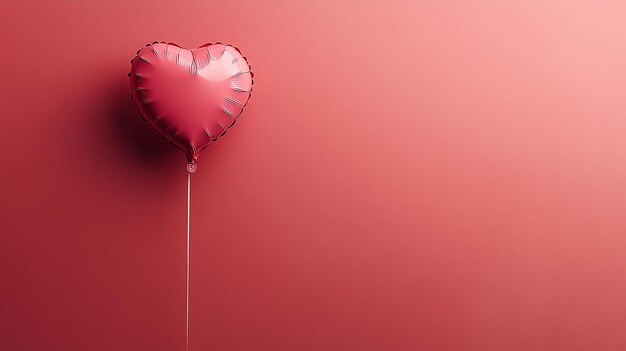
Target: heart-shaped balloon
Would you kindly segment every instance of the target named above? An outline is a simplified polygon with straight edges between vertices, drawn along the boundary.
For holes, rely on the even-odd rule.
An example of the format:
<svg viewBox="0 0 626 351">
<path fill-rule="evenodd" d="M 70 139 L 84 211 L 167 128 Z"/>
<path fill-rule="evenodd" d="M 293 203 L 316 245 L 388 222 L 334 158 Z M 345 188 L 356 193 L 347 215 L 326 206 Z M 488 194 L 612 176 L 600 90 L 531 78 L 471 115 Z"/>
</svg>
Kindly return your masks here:
<svg viewBox="0 0 626 351">
<path fill-rule="evenodd" d="M 130 80 L 131 96 L 143 119 L 150 123 L 154 129 L 173 145 L 184 152 L 189 163 L 187 168 L 191 172 L 195 171 L 197 158 L 200 152 L 219 137 L 225 134 L 241 114 L 251 95 L 253 80 L 253 75 L 245 58 L 236 47 L 219 43 L 203 45 L 196 49 L 185 49 L 175 44 L 154 42 L 142 48 L 131 62 Z"/>
</svg>

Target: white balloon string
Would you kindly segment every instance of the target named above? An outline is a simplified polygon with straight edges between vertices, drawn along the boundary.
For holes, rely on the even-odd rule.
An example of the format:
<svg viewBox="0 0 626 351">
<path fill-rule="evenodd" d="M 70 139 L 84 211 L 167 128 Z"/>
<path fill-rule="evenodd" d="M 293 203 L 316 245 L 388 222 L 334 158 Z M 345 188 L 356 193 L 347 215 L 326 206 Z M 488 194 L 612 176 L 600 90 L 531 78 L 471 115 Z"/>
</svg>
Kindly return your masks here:
<svg viewBox="0 0 626 351">
<path fill-rule="evenodd" d="M 191 174 L 188 172 L 187 193 L 187 236 L 186 259 L 186 351 L 190 350 L 189 349 L 189 299 L 190 277 L 190 215 L 190 178 Z"/>
</svg>

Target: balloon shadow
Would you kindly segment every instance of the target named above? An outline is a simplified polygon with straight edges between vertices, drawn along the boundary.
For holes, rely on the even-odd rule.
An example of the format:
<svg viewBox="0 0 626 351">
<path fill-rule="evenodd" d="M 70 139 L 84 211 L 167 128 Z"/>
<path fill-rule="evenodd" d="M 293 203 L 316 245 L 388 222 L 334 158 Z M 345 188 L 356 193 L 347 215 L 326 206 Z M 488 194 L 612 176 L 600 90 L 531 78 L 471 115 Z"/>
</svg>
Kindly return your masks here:
<svg viewBox="0 0 626 351">
<path fill-rule="evenodd" d="M 142 119 L 137 108 L 133 103 L 130 97 L 130 91 L 127 84 L 122 84 L 112 86 L 109 92 L 109 97 L 105 104 L 109 108 L 106 117 L 111 138 L 111 142 L 115 143 L 123 149 L 122 152 L 126 158 L 133 158 L 130 161 L 141 166 L 152 168 L 156 167 L 161 168 L 167 168 L 169 163 L 174 163 L 176 157 L 180 163 L 185 164 L 184 156 L 180 151 L 175 149 L 155 131 L 153 130 L 151 125 Z"/>
</svg>

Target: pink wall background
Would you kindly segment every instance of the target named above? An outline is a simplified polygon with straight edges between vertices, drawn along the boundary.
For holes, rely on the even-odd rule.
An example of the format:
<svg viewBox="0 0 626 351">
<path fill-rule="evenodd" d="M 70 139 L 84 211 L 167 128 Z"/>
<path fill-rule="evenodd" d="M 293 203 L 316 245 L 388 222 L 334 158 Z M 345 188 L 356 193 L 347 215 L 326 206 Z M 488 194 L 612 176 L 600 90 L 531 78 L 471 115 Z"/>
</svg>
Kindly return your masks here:
<svg viewBox="0 0 626 351">
<path fill-rule="evenodd" d="M 160 139 L 140 119 L 129 98 L 127 75 L 134 52 L 150 41 L 165 40 L 191 47 L 217 40 L 238 45 L 249 59 L 255 73 L 255 93 L 239 124 L 200 156 L 199 171 L 192 177 L 191 350 L 407 350 L 626 350 L 626 14 L 624 1 L 272 1 L 5 1 L 0 7 L 1 73 L 0 136 L 0 350 L 183 350 L 185 333 L 185 254 L 186 176 L 184 155 Z"/>
</svg>

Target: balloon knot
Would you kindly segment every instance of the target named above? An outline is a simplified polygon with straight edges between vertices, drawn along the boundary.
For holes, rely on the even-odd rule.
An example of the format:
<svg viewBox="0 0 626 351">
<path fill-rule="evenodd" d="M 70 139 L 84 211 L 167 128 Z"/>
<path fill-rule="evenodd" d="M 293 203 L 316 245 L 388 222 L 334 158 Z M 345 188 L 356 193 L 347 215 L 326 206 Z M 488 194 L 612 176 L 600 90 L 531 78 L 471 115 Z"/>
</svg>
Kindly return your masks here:
<svg viewBox="0 0 626 351">
<path fill-rule="evenodd" d="M 189 173 L 193 173 L 197 171 L 197 167 L 198 167 L 196 162 L 194 161 L 187 163 L 187 170 Z"/>
</svg>

